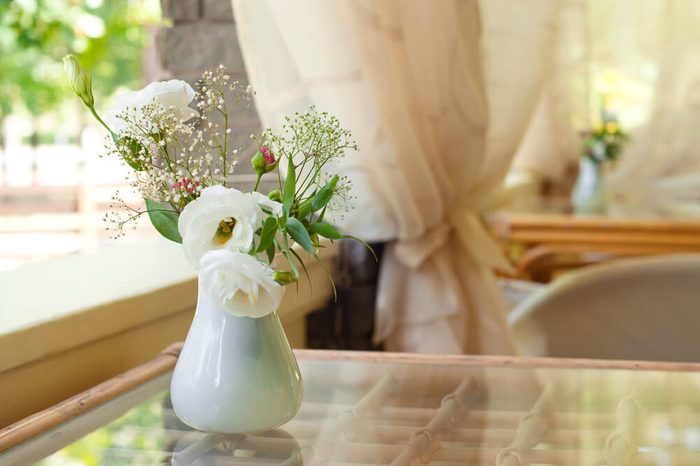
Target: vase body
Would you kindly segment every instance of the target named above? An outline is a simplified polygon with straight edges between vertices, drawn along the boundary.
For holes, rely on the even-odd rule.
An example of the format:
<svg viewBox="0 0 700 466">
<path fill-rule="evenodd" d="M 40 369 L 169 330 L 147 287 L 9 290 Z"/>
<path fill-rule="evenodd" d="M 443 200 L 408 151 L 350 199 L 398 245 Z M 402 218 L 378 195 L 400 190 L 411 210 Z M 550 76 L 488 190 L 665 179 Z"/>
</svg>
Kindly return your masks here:
<svg viewBox="0 0 700 466">
<path fill-rule="evenodd" d="M 589 214 L 602 214 L 606 212 L 608 204 L 608 194 L 604 176 L 604 168 L 603 163 L 595 162 L 588 157 L 582 157 L 580 161 L 578 177 L 574 186 L 571 197 L 571 202 L 576 213 Z"/>
<path fill-rule="evenodd" d="M 238 317 L 220 309 L 200 285 L 196 312 L 174 371 L 171 383 L 171 397 L 174 411 L 180 419 L 191 427 L 208 432 L 227 433 L 259 432 L 276 428 L 291 419 L 299 409 L 303 391 L 300 371 L 276 311 L 260 318 Z"/>
</svg>

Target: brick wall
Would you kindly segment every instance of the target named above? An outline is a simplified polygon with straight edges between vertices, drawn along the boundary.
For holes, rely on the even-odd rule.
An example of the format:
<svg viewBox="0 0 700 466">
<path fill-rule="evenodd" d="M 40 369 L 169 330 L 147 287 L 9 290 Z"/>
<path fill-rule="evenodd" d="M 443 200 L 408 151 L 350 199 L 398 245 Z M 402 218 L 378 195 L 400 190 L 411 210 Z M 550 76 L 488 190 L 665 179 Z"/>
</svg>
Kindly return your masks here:
<svg viewBox="0 0 700 466">
<path fill-rule="evenodd" d="M 158 68 L 157 79 L 178 78 L 194 83 L 205 69 L 213 69 L 221 63 L 229 67 L 232 79 L 247 85 L 248 79 L 237 38 L 236 27 L 230 0 L 162 0 L 163 17 L 172 25 L 163 28 L 157 33 Z M 236 173 L 240 175 L 252 175 L 249 159 L 255 149 L 251 143 L 249 135 L 260 131 L 261 127 L 257 113 L 252 105 L 250 109 L 239 108 L 230 120 L 234 146 L 242 149 Z M 248 189 L 252 186 L 252 181 L 241 181 L 241 187 Z"/>
</svg>

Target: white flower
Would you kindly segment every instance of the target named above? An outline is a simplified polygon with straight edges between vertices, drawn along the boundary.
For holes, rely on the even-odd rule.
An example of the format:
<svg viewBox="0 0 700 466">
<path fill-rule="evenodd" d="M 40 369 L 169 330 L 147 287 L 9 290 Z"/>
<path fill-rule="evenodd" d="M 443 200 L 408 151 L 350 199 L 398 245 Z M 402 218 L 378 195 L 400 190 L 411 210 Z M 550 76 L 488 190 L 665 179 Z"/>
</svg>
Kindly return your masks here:
<svg viewBox="0 0 700 466">
<path fill-rule="evenodd" d="M 267 215 L 259 205 L 264 205 L 276 215 L 281 215 L 282 206 L 259 193 L 244 193 L 238 190 L 221 186 L 212 186 L 203 189 L 199 198 L 189 203 L 183 210 L 179 217 L 178 228 L 183 240 L 183 248 L 186 258 L 195 269 L 199 269 L 202 256 L 209 251 L 217 249 L 226 249 L 236 252 L 248 252 L 252 246 L 255 232 L 262 224 Z"/>
<path fill-rule="evenodd" d="M 270 199 L 266 196 L 258 192 L 252 192 L 247 194 L 259 205 L 263 207 L 270 211 L 274 217 L 280 217 L 283 212 L 283 206 L 278 202 L 274 201 Z"/>
<path fill-rule="evenodd" d="M 106 114 L 105 120 L 110 128 L 117 133 L 126 128 L 126 122 L 116 116 L 126 111 L 136 111 L 136 120 L 141 120 L 140 109 L 144 106 L 156 102 L 166 109 L 171 109 L 178 118 L 186 121 L 200 114 L 189 106 L 195 96 L 195 92 L 187 82 L 179 80 L 169 80 L 151 83 L 139 91 L 130 92 L 117 96 L 115 103 Z"/>
<path fill-rule="evenodd" d="M 262 214 L 254 201 L 239 190 L 216 185 L 202 190 L 199 198 L 189 203 L 183 210 L 179 217 L 178 228 L 183 240 L 183 247 L 186 258 L 195 269 L 199 269 L 199 263 L 202 256 L 210 250 L 225 248 L 235 251 L 246 251 L 251 247 L 257 225 Z"/>
<path fill-rule="evenodd" d="M 226 250 L 214 250 L 206 253 L 201 259 L 201 268 L 199 272 L 199 278 L 204 288 L 220 308 L 238 317 L 250 317 L 257 318 L 262 317 L 278 309 L 285 289 L 273 279 L 273 273 L 272 269 L 252 256 L 243 253 Z"/>
</svg>

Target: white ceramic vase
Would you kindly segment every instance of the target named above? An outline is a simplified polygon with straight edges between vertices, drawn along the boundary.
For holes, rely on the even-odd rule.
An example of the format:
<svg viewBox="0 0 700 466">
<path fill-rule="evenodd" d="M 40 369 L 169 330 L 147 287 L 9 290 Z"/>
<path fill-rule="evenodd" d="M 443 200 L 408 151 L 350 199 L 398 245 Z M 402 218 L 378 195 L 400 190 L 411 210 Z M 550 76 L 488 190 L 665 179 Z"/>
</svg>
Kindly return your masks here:
<svg viewBox="0 0 700 466">
<path fill-rule="evenodd" d="M 207 432 L 228 433 L 260 432 L 276 428 L 291 419 L 300 407 L 303 389 L 300 371 L 276 311 L 261 318 L 237 317 L 219 308 L 200 284 L 196 312 L 174 371 L 171 383 L 171 397 L 174 410 L 178 417 L 189 426 Z"/>
<path fill-rule="evenodd" d="M 575 212 L 583 214 L 603 214 L 607 211 L 608 201 L 608 192 L 604 177 L 604 168 L 603 163 L 594 161 L 589 157 L 581 157 L 579 167 L 579 173 L 571 195 L 571 202 Z"/>
</svg>

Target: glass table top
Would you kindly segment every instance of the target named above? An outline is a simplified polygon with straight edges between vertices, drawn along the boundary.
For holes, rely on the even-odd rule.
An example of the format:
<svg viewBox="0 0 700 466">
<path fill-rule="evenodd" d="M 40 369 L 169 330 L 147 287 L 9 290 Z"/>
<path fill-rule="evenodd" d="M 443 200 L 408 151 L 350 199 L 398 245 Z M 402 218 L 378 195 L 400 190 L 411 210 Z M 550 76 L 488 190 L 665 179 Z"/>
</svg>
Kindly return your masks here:
<svg viewBox="0 0 700 466">
<path fill-rule="evenodd" d="M 617 369 L 516 367 L 457 362 L 429 363 L 344 360 L 303 360 L 299 361 L 304 379 L 304 402 L 295 418 L 275 431 L 235 435 L 220 435 L 195 431 L 182 424 L 173 413 L 168 396 L 169 372 L 0 455 L 0 464 L 81 465 L 167 464 L 188 465 L 396 465 L 427 464 L 439 466 L 476 465 L 700 465 L 700 373 Z"/>
</svg>

